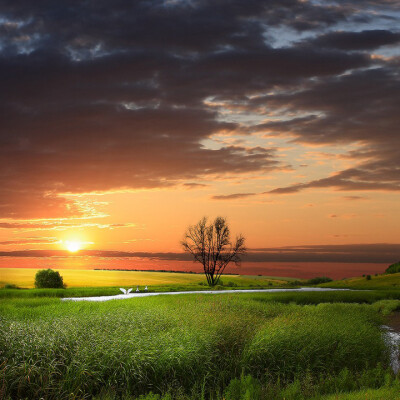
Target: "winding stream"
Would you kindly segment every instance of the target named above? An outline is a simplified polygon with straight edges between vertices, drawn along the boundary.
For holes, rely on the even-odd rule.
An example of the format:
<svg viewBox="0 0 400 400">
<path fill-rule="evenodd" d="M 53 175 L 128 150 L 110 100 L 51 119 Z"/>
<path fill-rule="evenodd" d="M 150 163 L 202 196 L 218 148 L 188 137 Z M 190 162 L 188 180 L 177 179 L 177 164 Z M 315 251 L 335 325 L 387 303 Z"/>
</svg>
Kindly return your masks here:
<svg viewBox="0 0 400 400">
<path fill-rule="evenodd" d="M 395 331 L 390 326 L 383 325 L 382 328 L 384 330 L 383 334 L 384 336 L 384 340 L 390 352 L 390 364 L 393 371 L 396 375 L 400 370 L 400 333 Z"/>
<path fill-rule="evenodd" d="M 400 373 L 400 312 L 396 312 L 389 318 L 388 325 L 384 325 L 382 326 L 384 338 L 386 344 L 389 349 L 390 353 L 390 363 L 393 370 L 395 374 Z"/>
<path fill-rule="evenodd" d="M 144 292 L 125 294 L 119 294 L 112 296 L 81 297 L 63 298 L 60 300 L 69 301 L 96 301 L 100 302 L 112 300 L 122 300 L 132 298 L 146 297 L 150 296 L 165 295 L 194 294 L 206 294 L 249 293 L 259 293 L 270 292 L 274 293 L 279 292 L 305 292 L 338 291 L 351 291 L 351 289 L 343 289 L 321 288 L 306 288 L 290 289 L 261 289 L 231 290 L 211 290 L 197 291 L 163 292 Z"/>
</svg>

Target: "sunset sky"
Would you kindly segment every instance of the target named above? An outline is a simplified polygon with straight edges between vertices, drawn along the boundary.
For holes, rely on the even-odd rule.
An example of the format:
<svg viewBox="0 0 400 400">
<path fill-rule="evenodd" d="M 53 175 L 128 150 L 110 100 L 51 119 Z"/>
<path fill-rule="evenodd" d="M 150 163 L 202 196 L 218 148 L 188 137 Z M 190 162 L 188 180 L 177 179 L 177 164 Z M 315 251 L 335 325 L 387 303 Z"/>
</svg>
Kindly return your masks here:
<svg viewBox="0 0 400 400">
<path fill-rule="evenodd" d="M 247 0 L 61 1 L 0 1 L 0 256 L 33 255 L 27 250 L 86 250 L 142 253 L 142 257 L 181 252 L 179 242 L 186 227 L 204 217 L 226 216 L 234 232 L 244 234 L 251 261 L 329 261 L 391 263 L 400 260 L 400 3 L 396 0 L 367 1 Z"/>
</svg>

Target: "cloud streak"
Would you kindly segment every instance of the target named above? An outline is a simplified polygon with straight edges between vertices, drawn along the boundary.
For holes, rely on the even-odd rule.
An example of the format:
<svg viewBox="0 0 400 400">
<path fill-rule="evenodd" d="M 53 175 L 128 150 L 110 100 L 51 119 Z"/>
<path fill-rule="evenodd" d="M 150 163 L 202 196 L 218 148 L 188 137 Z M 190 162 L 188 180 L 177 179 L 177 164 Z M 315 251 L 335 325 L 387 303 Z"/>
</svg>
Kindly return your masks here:
<svg viewBox="0 0 400 400">
<path fill-rule="evenodd" d="M 54 230 L 61 231 L 66 230 L 88 228 L 110 229 L 129 228 L 137 226 L 133 223 L 73 223 L 62 221 L 51 221 L 31 222 L 0 222 L 0 229 L 9 229 L 26 231 L 43 230 Z"/>
<path fill-rule="evenodd" d="M 33 237 L 29 238 L 22 238 L 14 240 L 0 241 L 0 245 L 8 246 L 11 245 L 29 245 L 42 244 L 40 245 L 47 244 L 54 244 L 59 242 L 59 239 L 55 238 L 54 238 Z"/>
<path fill-rule="evenodd" d="M 216 195 L 212 196 L 212 199 L 217 200 L 234 200 L 252 197 L 256 195 L 256 193 L 232 193 L 234 194 L 222 195 Z"/>
</svg>

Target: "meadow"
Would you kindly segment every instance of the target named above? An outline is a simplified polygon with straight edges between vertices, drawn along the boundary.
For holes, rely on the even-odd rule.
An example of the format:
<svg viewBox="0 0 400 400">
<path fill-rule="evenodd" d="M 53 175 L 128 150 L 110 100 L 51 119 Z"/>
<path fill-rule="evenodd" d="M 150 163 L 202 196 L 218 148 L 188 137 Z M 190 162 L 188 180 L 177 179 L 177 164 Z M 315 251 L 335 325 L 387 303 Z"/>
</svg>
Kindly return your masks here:
<svg viewBox="0 0 400 400">
<path fill-rule="evenodd" d="M 63 302 L 53 297 L 20 297 L 21 293 L 35 292 L 35 290 L 0 290 L 10 294 L 1 299 L 0 324 L 0 368 L 1 396 L 5 399 L 43 398 L 48 399 L 145 399 L 149 400 L 196 399 L 254 400 L 261 399 L 333 399 L 398 398 L 399 382 L 388 367 L 388 353 L 380 328 L 386 314 L 400 308 L 400 291 L 241 294 L 162 296 L 96 303 Z"/>
<path fill-rule="evenodd" d="M 206 281 L 203 274 L 174 273 L 166 272 L 127 271 L 109 270 L 85 270 L 63 269 L 59 271 L 68 287 L 132 287 L 148 285 L 154 287 L 169 286 L 171 287 L 198 286 Z M 35 275 L 38 269 L 32 268 L 0 268 L 0 288 L 7 284 L 13 284 L 19 287 L 26 288 L 33 288 Z M 287 278 L 258 276 L 222 275 L 222 281 L 226 284 L 232 283 L 235 286 L 245 287 L 254 286 L 281 285 L 296 280 L 293 278 Z"/>
</svg>

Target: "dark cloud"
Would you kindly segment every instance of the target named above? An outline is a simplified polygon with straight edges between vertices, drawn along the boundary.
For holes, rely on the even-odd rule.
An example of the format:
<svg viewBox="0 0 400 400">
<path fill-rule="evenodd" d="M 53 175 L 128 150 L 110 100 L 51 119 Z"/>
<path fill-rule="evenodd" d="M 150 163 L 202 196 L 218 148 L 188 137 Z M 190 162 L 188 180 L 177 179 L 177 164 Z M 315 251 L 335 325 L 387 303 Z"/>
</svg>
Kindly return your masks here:
<svg viewBox="0 0 400 400">
<path fill-rule="evenodd" d="M 283 109 L 295 112 L 304 111 L 308 116 L 289 119 L 258 125 L 257 130 L 285 134 L 289 132 L 296 136 L 295 142 L 314 144 L 336 144 L 359 143 L 361 149 L 342 154 L 355 162 L 357 166 L 336 173 L 329 177 L 275 189 L 269 193 L 295 193 L 308 188 L 335 188 L 339 190 L 372 191 L 376 190 L 393 191 L 400 191 L 400 138 L 398 134 L 398 127 L 400 123 L 400 114 L 396 111 L 400 105 L 400 80 L 397 66 L 387 65 L 366 70 L 357 71 L 338 77 L 322 79 L 293 94 L 284 94 L 257 99 L 255 103 L 267 102 L 272 108 Z"/>
<path fill-rule="evenodd" d="M 234 194 L 224 195 L 215 195 L 211 197 L 212 199 L 217 200 L 233 200 L 251 197 L 256 195 L 256 193 L 232 193 Z"/>
<path fill-rule="evenodd" d="M 263 102 L 273 109 L 283 109 L 297 113 L 301 111 L 308 114 L 307 116 L 281 120 L 281 121 L 263 124 L 257 127 L 261 130 L 281 132 L 290 132 L 296 134 L 298 142 L 321 144 L 338 143 L 348 143 L 358 141 L 365 141 L 379 143 L 383 143 L 389 140 L 398 140 L 397 129 L 399 118 L 399 114 L 395 112 L 399 104 L 400 98 L 400 88 L 399 69 L 395 66 L 388 65 L 384 67 L 378 67 L 365 70 L 357 70 L 347 74 L 317 80 L 308 84 L 303 88 L 293 93 L 287 93 L 257 98 L 253 102 L 256 107 Z"/>
<path fill-rule="evenodd" d="M 210 185 L 205 184 L 190 182 L 182 184 L 184 187 L 190 189 L 196 189 L 208 187 Z"/>
<path fill-rule="evenodd" d="M 266 26 L 273 27 L 287 26 L 301 31 L 334 25 L 358 11 L 349 7 L 332 5 L 324 6 L 298 0 L 249 0 L 244 3 L 239 0 L 200 0 L 195 2 L 177 1 L 176 2 L 139 0 L 128 3 L 122 0 L 113 1 L 112 6 L 108 1 L 100 0 L 94 2 L 78 2 L 73 5 L 64 1 L 53 3 L 38 1 L 32 2 L 25 0 L 17 2 L 2 0 L 2 13 L 10 20 L 1 28 L 7 39 L 8 49 L 37 47 L 42 48 L 67 48 L 77 56 L 89 56 L 135 48 L 163 49 L 167 47 L 176 52 L 195 53 L 232 46 L 244 48 L 262 46 L 264 41 L 263 33 Z"/>
<path fill-rule="evenodd" d="M 400 249 L 400 244 L 373 243 L 369 244 L 329 245 L 317 245 L 295 246 L 257 248 L 249 249 L 247 254 L 243 257 L 243 261 L 248 262 L 336 262 L 359 263 L 392 263 L 398 260 Z M 183 261 L 192 261 L 192 255 L 185 253 L 163 253 L 141 252 L 104 251 L 96 250 L 80 250 L 78 254 L 81 255 L 97 257 L 124 258 L 146 258 L 162 260 Z M 70 256 L 70 252 L 63 250 L 19 250 L 21 251 L 0 252 L 0 257 L 66 257 Z"/>
<path fill-rule="evenodd" d="M 339 187 L 345 187 L 348 180 L 362 187 L 379 183 L 384 186 L 396 187 L 397 181 L 387 177 L 395 174 L 398 158 L 389 140 L 397 141 L 398 113 L 398 65 L 396 61 L 375 59 L 368 53 L 348 50 L 368 50 L 382 44 L 393 44 L 399 34 L 393 31 L 348 32 L 345 39 L 336 32 L 321 33 L 338 24 L 366 17 L 364 6 L 351 3 L 315 4 L 298 0 L 242 1 L 231 0 L 186 2 L 149 1 L 77 2 L 8 1 L 3 0 L 0 11 L 0 218 L 42 218 L 75 217 L 89 214 L 93 209 L 62 195 L 71 193 L 175 186 L 207 178 L 248 173 L 261 173 L 285 167 L 272 149 L 225 146 L 216 150 L 205 147 L 202 141 L 220 132 L 242 133 L 267 130 L 277 135 L 289 131 L 296 135 L 298 141 L 317 144 L 361 141 L 375 148 L 374 161 L 354 170 L 352 178 L 340 177 Z M 222 120 L 218 110 L 207 105 L 207 99 L 228 100 L 256 112 L 263 108 L 308 114 L 260 125 L 247 130 L 239 123 Z M 302 43 L 279 47 L 274 36 L 274 28 L 307 32 L 311 37 L 306 46 Z M 364 181 L 362 177 L 372 171 L 375 180 Z"/>
<path fill-rule="evenodd" d="M 368 200 L 368 198 L 363 196 L 343 196 L 343 199 L 351 201 L 366 200 Z"/>
<path fill-rule="evenodd" d="M 295 184 L 285 187 L 274 189 L 265 193 L 278 194 L 287 194 L 296 193 L 308 188 L 332 188 L 343 191 L 400 191 L 400 166 L 392 164 L 392 160 L 383 160 L 379 162 L 365 163 L 358 168 L 348 169 L 340 172 L 330 177 L 299 184 Z"/>
<path fill-rule="evenodd" d="M 380 30 L 368 30 L 357 32 L 339 31 L 331 32 L 321 35 L 310 41 L 303 42 L 305 45 L 320 46 L 327 48 L 331 48 L 345 50 L 373 50 L 382 46 L 396 44 L 400 42 L 400 33 L 387 30 Z"/>
</svg>

